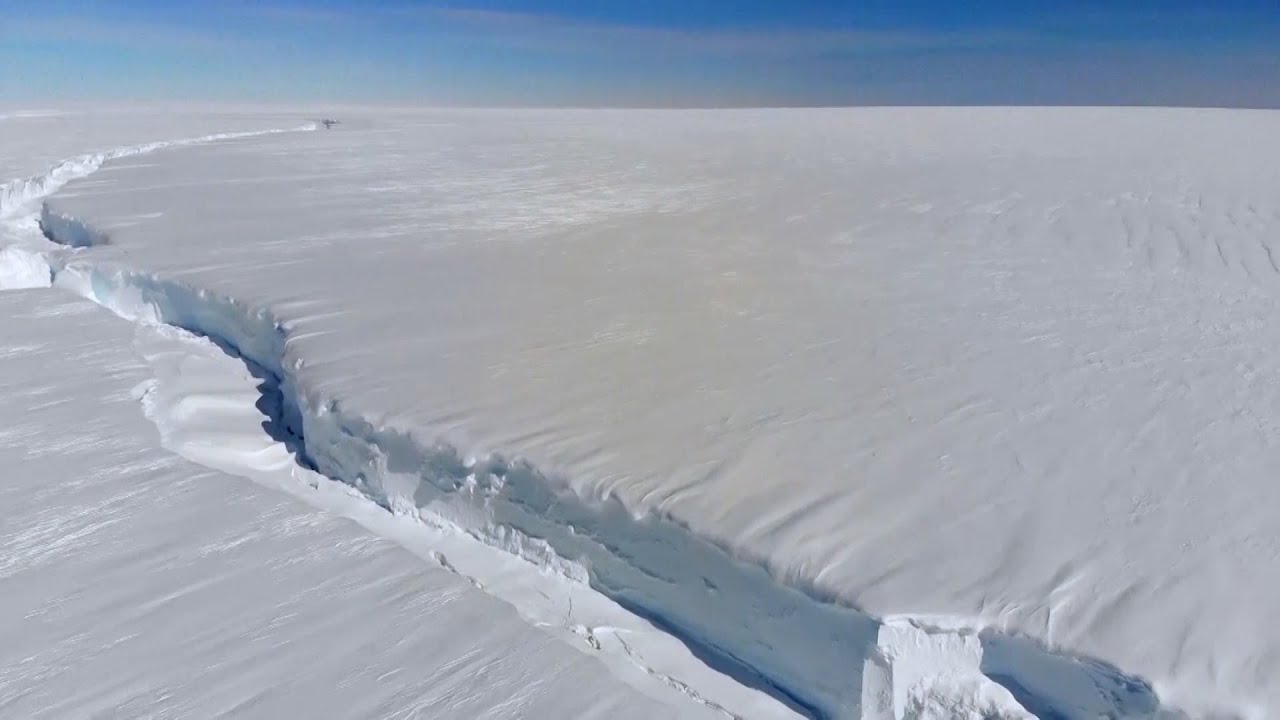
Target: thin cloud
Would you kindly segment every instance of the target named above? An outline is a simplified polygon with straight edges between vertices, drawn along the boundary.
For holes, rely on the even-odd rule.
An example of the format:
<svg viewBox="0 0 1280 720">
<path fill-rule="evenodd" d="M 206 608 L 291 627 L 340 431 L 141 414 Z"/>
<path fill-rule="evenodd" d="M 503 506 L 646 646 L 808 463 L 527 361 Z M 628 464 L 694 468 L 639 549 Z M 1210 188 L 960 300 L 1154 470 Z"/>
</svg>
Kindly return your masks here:
<svg viewBox="0 0 1280 720">
<path fill-rule="evenodd" d="M 360 26 L 366 30 L 392 23 L 400 30 L 445 31 L 470 42 L 560 54 L 572 53 L 744 57 L 767 59 L 827 55 L 1023 47 L 1045 41 L 1041 35 L 1009 30 L 949 31 L 883 29 L 767 28 L 681 28 L 586 21 L 560 15 L 460 7 L 397 4 L 371 4 L 358 9 L 318 8 L 287 4 L 238 6 L 239 12 L 271 23 L 323 25 L 331 29 Z"/>
<path fill-rule="evenodd" d="M 398 11 L 439 27 L 468 30 L 471 34 L 505 45 L 560 51 L 633 51 L 734 56 L 780 57 L 913 51 L 975 49 L 1034 43 L 1036 38 L 1025 33 L 1001 31 L 963 32 L 931 31 L 797 28 L 777 29 L 734 28 L 691 29 L 639 26 L 581 21 L 554 15 L 461 8 L 417 8 Z"/>
<path fill-rule="evenodd" d="M 8 36 L 16 39 L 39 38 L 46 40 L 79 44 L 95 44 L 134 48 L 142 46 L 205 50 L 226 49 L 230 44 L 227 39 L 217 34 L 176 25 L 130 20 L 114 20 L 91 18 L 54 17 L 12 18 L 0 26 L 0 37 Z"/>
<path fill-rule="evenodd" d="M 271 21 L 290 23 L 325 24 L 342 23 L 360 19 L 361 16 L 346 10 L 331 8 L 308 7 L 295 5 L 259 5 L 255 4 L 240 8 L 244 13 Z"/>
</svg>

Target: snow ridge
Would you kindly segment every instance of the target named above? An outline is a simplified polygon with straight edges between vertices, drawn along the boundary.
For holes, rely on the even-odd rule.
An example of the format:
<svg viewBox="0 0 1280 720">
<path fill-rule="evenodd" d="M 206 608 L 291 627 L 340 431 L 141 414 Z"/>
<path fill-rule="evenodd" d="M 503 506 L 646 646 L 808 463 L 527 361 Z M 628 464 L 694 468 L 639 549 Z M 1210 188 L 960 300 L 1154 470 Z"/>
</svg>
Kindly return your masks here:
<svg viewBox="0 0 1280 720">
<path fill-rule="evenodd" d="M 877 618 L 839 603 L 813 586 L 774 577 L 762 564 L 711 543 L 667 516 L 636 517 L 614 498 L 600 501 L 579 497 L 561 480 L 520 459 L 464 457 L 454 448 L 368 418 L 298 383 L 302 359 L 290 354 L 288 329 L 269 309 L 249 307 L 231 298 L 125 267 L 99 262 L 75 250 L 109 242 L 107 235 L 78 220 L 35 208 L 40 200 L 108 160 L 166 147 L 284 131 L 219 135 L 132 147 L 65 161 L 43 176 L 6 184 L 0 192 L 0 219 L 23 224 L 39 212 L 45 237 L 70 249 L 47 251 L 9 247 L 0 252 L 0 286 L 56 286 L 67 288 L 133 321 L 175 326 L 207 337 L 272 375 L 278 397 L 264 398 L 296 441 L 294 448 L 303 463 L 354 488 L 387 510 L 447 521 L 481 541 L 584 583 L 681 639 L 711 666 L 786 700 L 816 718 L 1022 718 L 1031 716 L 1069 718 L 1171 718 L 1148 685 L 1105 664 L 1054 652 L 1030 640 L 967 626 L 958 619 Z"/>
</svg>

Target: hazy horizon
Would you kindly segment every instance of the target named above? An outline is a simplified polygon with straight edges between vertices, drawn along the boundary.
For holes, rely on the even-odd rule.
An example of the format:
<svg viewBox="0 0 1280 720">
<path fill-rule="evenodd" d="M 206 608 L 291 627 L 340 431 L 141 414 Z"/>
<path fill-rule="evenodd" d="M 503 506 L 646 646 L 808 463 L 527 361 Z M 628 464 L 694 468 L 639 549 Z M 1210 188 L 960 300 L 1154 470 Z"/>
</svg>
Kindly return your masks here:
<svg viewBox="0 0 1280 720">
<path fill-rule="evenodd" d="M 1280 107 L 1280 10 L 1268 2 L 1135 1 L 1119 3 L 985 0 L 960 7 L 940 1 L 845 3 L 821 0 L 787 3 L 660 0 L 640 6 L 579 0 L 474 0 L 464 3 L 315 0 L 272 3 L 226 2 L 210 7 L 135 0 L 107 4 L 85 0 L 54 0 L 38 5 L 0 0 L 0 60 L 10 70 L 0 82 L 0 106 L 167 102 L 296 105 L 371 104 L 420 107 L 807 107 L 885 105 L 1087 105 Z"/>
</svg>

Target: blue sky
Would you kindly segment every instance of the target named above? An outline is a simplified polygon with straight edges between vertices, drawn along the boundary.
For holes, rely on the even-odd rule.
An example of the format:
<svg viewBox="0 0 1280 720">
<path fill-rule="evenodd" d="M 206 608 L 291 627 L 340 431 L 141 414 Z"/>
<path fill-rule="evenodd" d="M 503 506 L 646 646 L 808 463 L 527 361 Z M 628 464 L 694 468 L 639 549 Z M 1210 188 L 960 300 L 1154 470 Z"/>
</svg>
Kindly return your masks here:
<svg viewBox="0 0 1280 720">
<path fill-rule="evenodd" d="M 903 104 L 1148 104 L 1280 107 L 1280 0 L 843 0 L 490 0 L 359 2 L 351 0 L 230 0 L 203 2 L 148 0 L 0 0 L 0 103 L 148 100 L 530 106 L 697 106 Z"/>
</svg>

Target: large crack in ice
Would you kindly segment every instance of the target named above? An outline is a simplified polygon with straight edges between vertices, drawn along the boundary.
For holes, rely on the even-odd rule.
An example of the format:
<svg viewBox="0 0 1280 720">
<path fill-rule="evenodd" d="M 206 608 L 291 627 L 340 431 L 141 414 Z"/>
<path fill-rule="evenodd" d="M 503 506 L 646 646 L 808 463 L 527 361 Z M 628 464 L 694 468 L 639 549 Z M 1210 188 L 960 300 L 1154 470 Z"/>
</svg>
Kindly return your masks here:
<svg viewBox="0 0 1280 720">
<path fill-rule="evenodd" d="M 1104 663 L 1053 651 L 1034 641 L 953 621 L 928 623 L 913 618 L 881 619 L 841 603 L 811 586 L 774 577 L 763 565 L 704 539 L 672 518 L 656 514 L 637 517 L 615 499 L 599 501 L 578 497 L 561 478 L 549 476 L 528 462 L 497 455 L 469 459 L 449 445 L 416 437 L 411 431 L 373 423 L 360 412 L 299 382 L 302 359 L 290 353 L 288 328 L 271 311 L 146 272 L 96 260 L 91 250 L 27 251 L 11 248 L 0 253 L 0 284 L 13 277 L 69 289 L 133 321 L 176 326 L 211 339 L 270 374 L 261 404 L 288 433 L 301 462 L 355 489 L 387 510 L 446 519 L 478 540 L 585 583 L 678 638 L 709 665 L 749 685 L 763 689 L 814 716 L 834 718 L 1140 718 L 1177 716 L 1161 706 L 1149 685 Z M 109 240 L 88 223 L 44 210 L 41 226 L 48 239 L 65 247 L 88 248 Z M 67 183 L 65 171 L 58 180 L 25 183 L 47 194 Z M 25 190 L 6 194 L 28 207 L 37 196 Z M 0 218 L 18 216 L 0 202 Z M 127 152 L 101 154 L 97 164 Z M 139 146 L 154 149 L 181 143 Z"/>
</svg>

